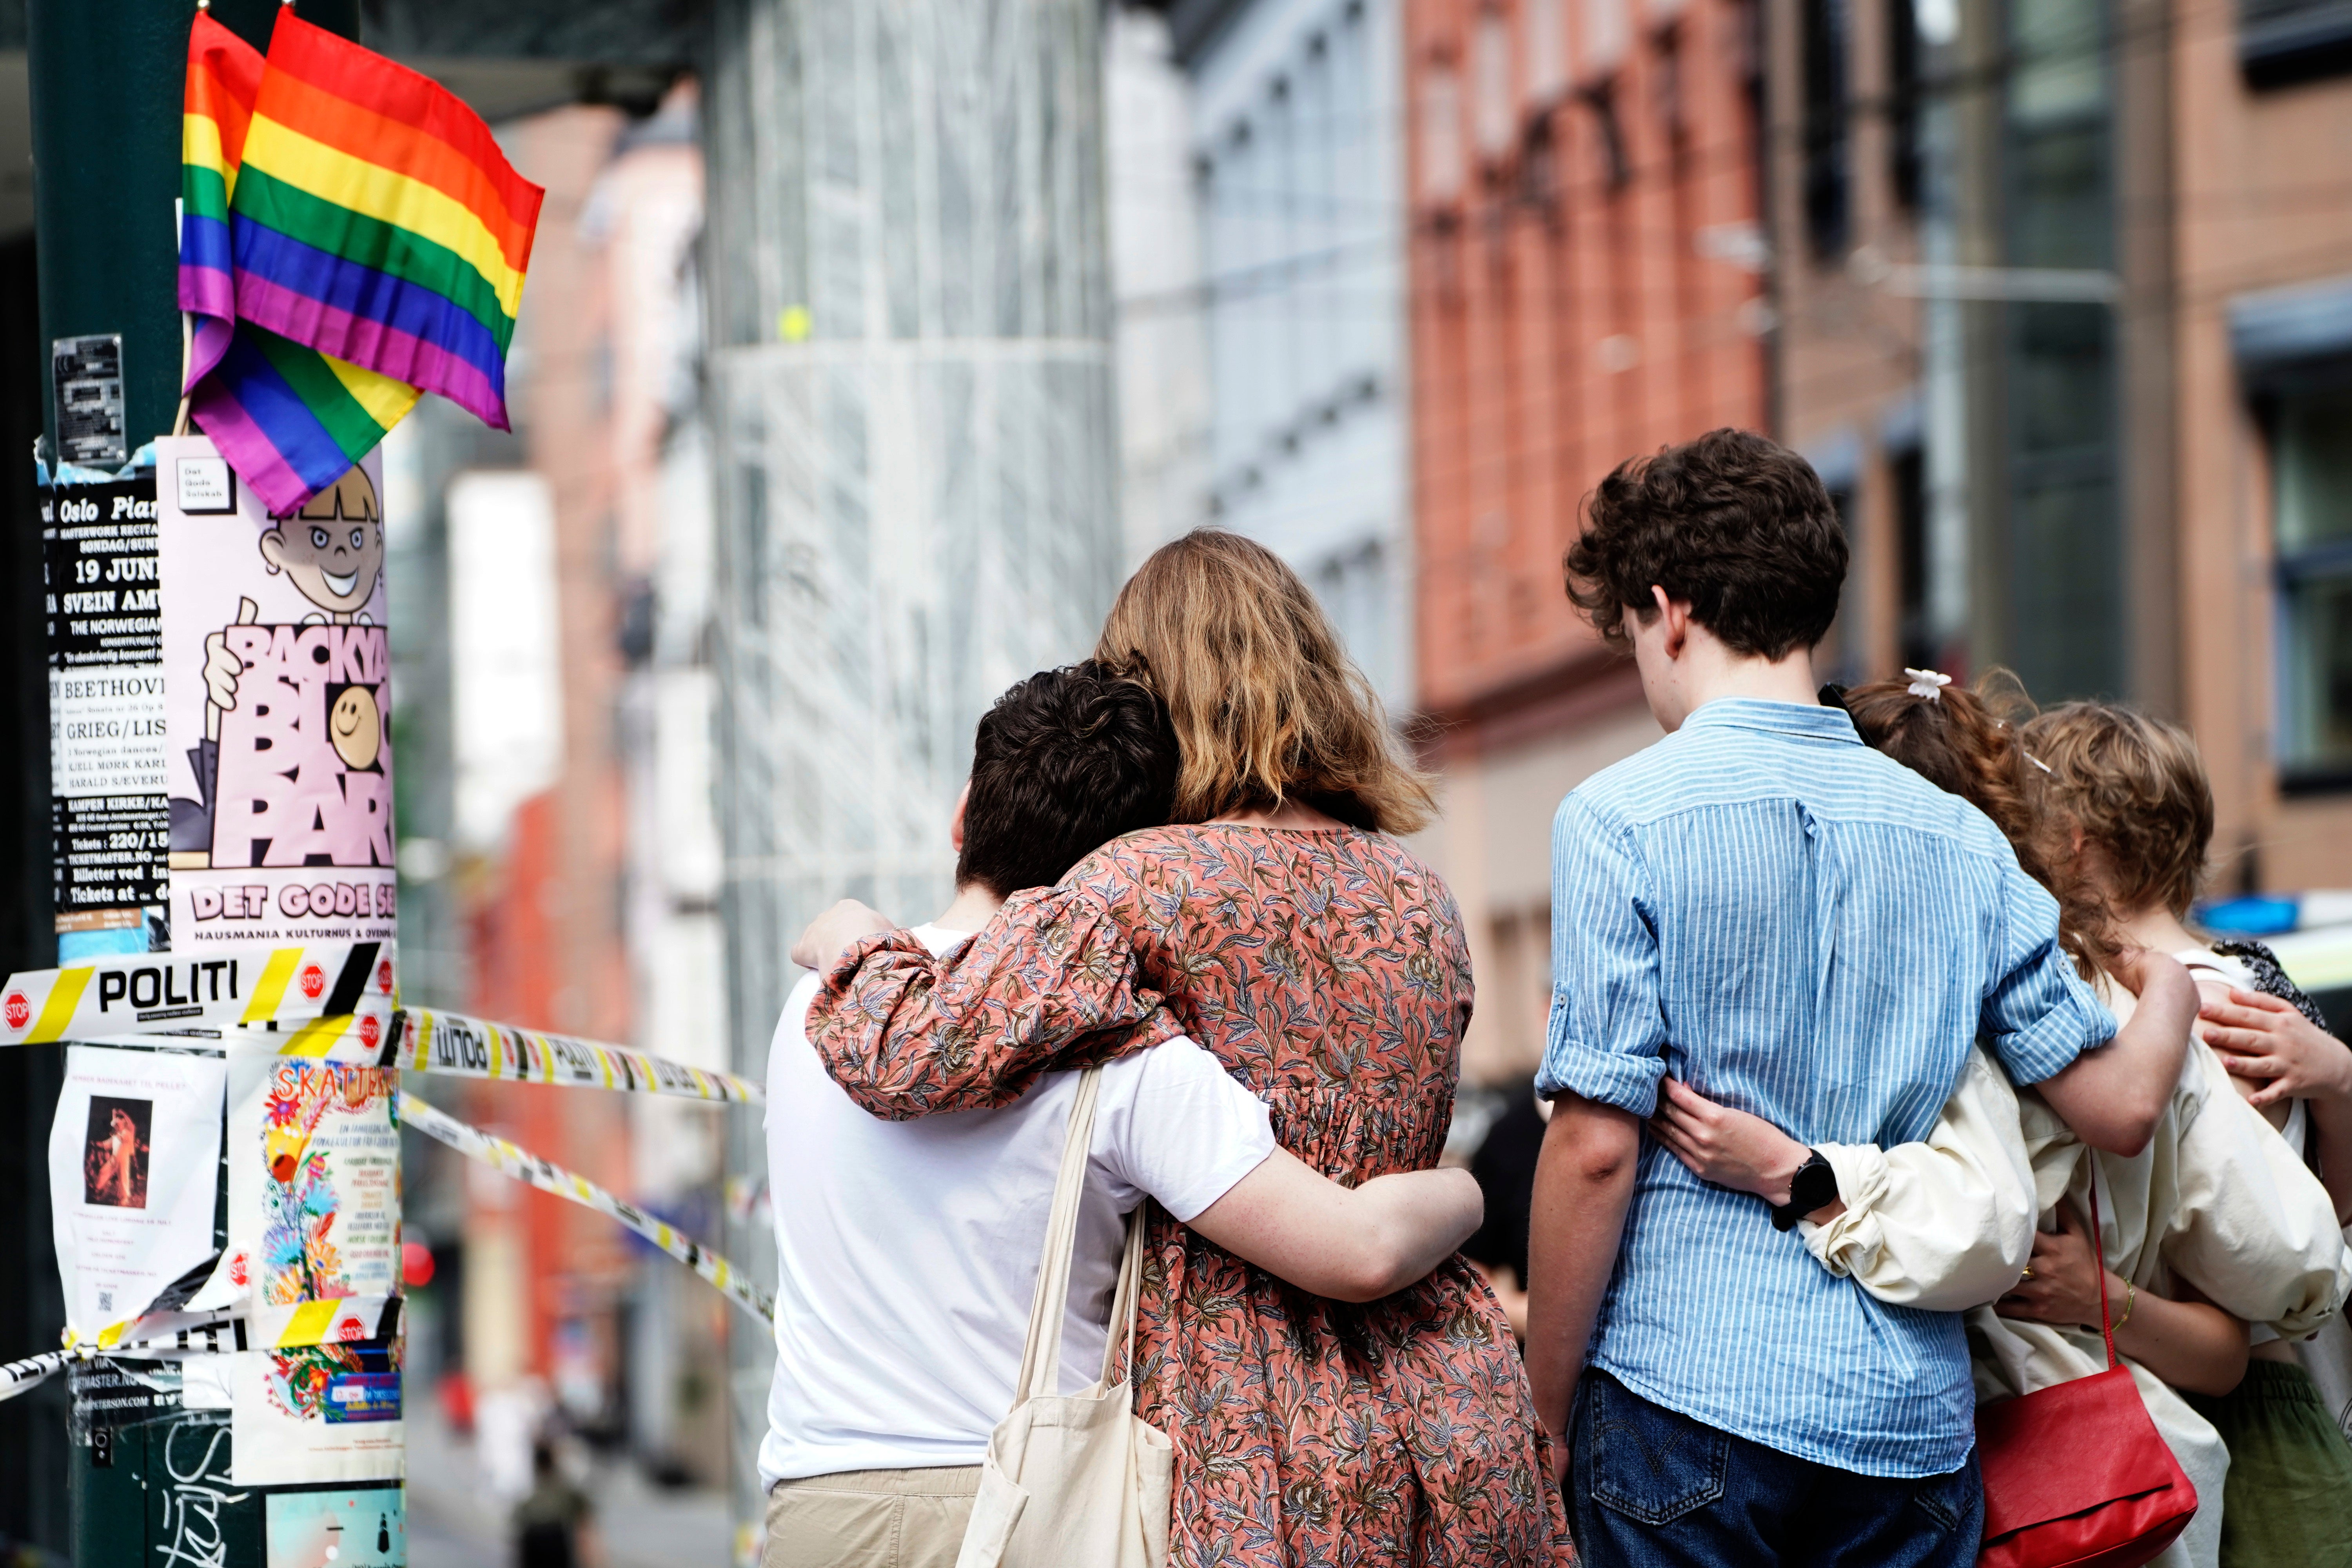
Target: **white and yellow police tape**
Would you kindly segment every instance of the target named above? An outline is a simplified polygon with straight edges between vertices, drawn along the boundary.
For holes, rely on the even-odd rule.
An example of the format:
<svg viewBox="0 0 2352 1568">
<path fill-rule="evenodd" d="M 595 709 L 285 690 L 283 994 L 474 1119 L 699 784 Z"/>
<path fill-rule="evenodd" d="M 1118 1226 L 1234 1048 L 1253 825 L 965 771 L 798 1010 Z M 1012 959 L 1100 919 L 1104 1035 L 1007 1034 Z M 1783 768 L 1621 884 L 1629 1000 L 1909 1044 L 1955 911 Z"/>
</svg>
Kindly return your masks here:
<svg viewBox="0 0 2352 1568">
<path fill-rule="evenodd" d="M 85 1338 L 68 1328 L 63 1349 L 0 1365 L 0 1402 L 31 1389 L 73 1363 L 98 1359 L 169 1359 L 253 1350 L 288 1350 L 325 1343 L 382 1342 L 397 1333 L 401 1299 L 395 1296 L 340 1299 L 207 1313 L 160 1312 L 117 1323 Z"/>
<path fill-rule="evenodd" d="M 401 1122 L 518 1180 L 607 1215 L 688 1267 L 743 1309 L 770 1323 L 773 1319 L 773 1299 L 754 1286 L 739 1267 L 619 1199 L 604 1189 L 509 1142 L 461 1122 L 404 1091 L 399 1099 Z"/>
<path fill-rule="evenodd" d="M 722 1103 L 765 1104 L 764 1087 L 752 1080 L 713 1069 L 697 1068 L 617 1046 L 516 1027 L 445 1010 L 412 1008 L 399 1014 L 395 1062 L 405 1070 L 456 1077 L 602 1089 Z"/>
<path fill-rule="evenodd" d="M 373 1017 L 379 1032 L 386 1031 L 396 1002 L 394 943 L 372 942 L 296 944 L 223 943 L 188 952 L 110 956 L 58 969 L 14 973 L 0 987 L 0 1047 L 199 1029 L 274 1029 L 325 1018 Z"/>
</svg>

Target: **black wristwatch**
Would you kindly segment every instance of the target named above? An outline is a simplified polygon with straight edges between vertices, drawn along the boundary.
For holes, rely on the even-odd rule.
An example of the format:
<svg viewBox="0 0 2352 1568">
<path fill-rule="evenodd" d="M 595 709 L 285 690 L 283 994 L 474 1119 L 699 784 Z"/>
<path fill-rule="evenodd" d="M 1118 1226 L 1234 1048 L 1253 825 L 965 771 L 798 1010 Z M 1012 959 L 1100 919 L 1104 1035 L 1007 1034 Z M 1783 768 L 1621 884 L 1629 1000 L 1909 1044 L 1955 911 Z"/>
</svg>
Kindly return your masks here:
<svg viewBox="0 0 2352 1568">
<path fill-rule="evenodd" d="M 1808 1149 L 1808 1157 L 1792 1176 L 1790 1202 L 1771 1208 L 1771 1220 L 1776 1231 L 1785 1232 L 1792 1228 L 1801 1217 L 1838 1199 L 1841 1195 L 1834 1169 L 1819 1152 Z"/>
</svg>

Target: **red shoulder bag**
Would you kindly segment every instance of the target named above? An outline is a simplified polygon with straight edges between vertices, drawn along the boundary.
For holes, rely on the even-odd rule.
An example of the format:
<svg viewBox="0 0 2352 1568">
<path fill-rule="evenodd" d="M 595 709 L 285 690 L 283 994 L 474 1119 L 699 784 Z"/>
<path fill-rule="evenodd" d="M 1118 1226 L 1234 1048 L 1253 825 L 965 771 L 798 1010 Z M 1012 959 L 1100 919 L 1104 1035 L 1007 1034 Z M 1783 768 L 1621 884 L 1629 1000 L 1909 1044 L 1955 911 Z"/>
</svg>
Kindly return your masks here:
<svg viewBox="0 0 2352 1568">
<path fill-rule="evenodd" d="M 2199 1507 L 2195 1490 L 2156 1427 L 2131 1375 L 2116 1353 L 2106 1288 L 2095 1154 L 2084 1152 L 2091 1163 L 2092 1237 L 2099 1258 L 2102 1318 L 2108 1363 L 2107 1370 L 1979 1409 L 1976 1425 L 1985 1500 L 1985 1523 L 1978 1568 L 2139 1568 L 2165 1550 L 2185 1529 Z"/>
</svg>

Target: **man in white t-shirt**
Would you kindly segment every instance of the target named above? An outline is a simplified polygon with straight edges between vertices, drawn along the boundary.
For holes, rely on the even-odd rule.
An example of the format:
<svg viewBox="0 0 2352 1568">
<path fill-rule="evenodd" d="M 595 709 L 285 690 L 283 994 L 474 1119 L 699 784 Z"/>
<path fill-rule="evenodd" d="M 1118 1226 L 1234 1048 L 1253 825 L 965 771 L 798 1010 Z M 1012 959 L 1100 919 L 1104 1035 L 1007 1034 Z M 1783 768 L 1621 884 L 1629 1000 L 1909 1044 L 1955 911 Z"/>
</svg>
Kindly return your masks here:
<svg viewBox="0 0 2352 1568">
<path fill-rule="evenodd" d="M 775 1370 L 759 1467 L 771 1496 L 763 1567 L 948 1568 L 956 1558 L 991 1431 L 1011 1406 L 1076 1073 L 1049 1074 L 1008 1107 L 893 1122 L 868 1117 L 826 1076 L 803 1030 L 815 974 L 794 989 L 777 1028 L 768 1071 L 767 1144 L 779 1257 Z M 1475 1230 L 1482 1211 L 1475 1184 L 1462 1171 L 1409 1172 L 1343 1189 L 1277 1148 L 1265 1106 L 1198 1045 L 1181 1037 L 1104 1066 L 1065 1329 L 1065 1394 L 1084 1388 L 1101 1362 L 1126 1215 L 1148 1197 L 1213 1242 L 1305 1289 L 1343 1300 L 1371 1300 L 1419 1279 Z M 1102 841 L 1166 820 L 1178 757 L 1163 709 L 1146 689 L 1084 666 L 1041 673 L 1013 687 L 979 723 L 971 774 L 950 830 L 959 853 L 957 898 L 938 920 L 915 932 L 938 952 L 968 938 L 1013 891 L 1050 884 Z"/>
</svg>

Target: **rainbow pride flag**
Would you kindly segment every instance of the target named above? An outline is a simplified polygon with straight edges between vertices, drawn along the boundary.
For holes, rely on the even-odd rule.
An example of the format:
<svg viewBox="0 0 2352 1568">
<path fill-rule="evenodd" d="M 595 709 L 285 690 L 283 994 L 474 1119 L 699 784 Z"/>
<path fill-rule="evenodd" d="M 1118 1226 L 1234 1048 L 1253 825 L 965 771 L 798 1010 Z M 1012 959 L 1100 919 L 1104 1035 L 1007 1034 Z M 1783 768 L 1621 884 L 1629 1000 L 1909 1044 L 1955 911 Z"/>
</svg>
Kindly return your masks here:
<svg viewBox="0 0 2352 1568">
<path fill-rule="evenodd" d="M 184 99 L 183 195 L 180 241 L 179 306 L 194 316 L 194 339 L 184 393 L 192 389 L 225 355 L 234 328 L 235 295 L 229 237 L 229 195 L 236 179 L 253 102 L 258 92 L 263 65 L 261 55 L 204 11 L 198 12 L 192 30 Z"/>
<path fill-rule="evenodd" d="M 245 321 L 366 370 L 445 395 L 497 428 L 508 428 L 504 370 L 544 191 L 515 174 L 480 118 L 436 82 L 298 18 L 289 7 L 280 9 L 243 142 L 241 166 L 229 195 L 229 238 L 236 313 Z"/>
<path fill-rule="evenodd" d="M 236 318 L 232 205 L 252 111 L 265 76 L 264 57 L 203 11 L 192 29 L 184 99 L 179 303 L 194 318 L 186 383 L 190 416 L 275 514 L 290 514 L 337 481 L 413 407 L 419 395 L 415 386 L 326 355 Z"/>
</svg>

